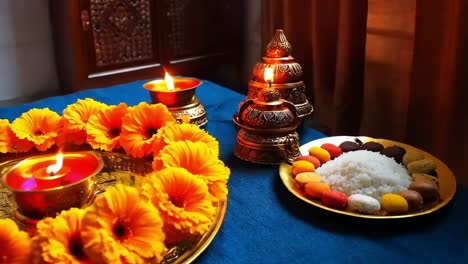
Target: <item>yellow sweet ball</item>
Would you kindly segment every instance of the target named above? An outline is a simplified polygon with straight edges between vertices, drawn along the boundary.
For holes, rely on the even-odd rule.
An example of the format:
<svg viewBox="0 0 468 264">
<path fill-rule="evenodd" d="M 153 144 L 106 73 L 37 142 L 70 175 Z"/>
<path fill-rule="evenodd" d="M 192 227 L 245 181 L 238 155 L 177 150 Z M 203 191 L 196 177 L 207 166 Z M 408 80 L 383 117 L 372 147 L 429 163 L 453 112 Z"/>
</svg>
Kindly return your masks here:
<svg viewBox="0 0 468 264">
<path fill-rule="evenodd" d="M 308 151 L 309 155 L 314 156 L 322 162 L 320 163 L 324 163 L 330 160 L 331 158 L 331 157 L 330 153 L 326 150 L 318 146 L 313 146 L 308 149 Z"/>
<path fill-rule="evenodd" d="M 294 161 L 292 165 L 292 176 L 295 178 L 299 173 L 306 172 L 315 172 L 315 168 L 313 164 L 310 162 L 303 160 L 297 160 L 299 161 Z"/>
<path fill-rule="evenodd" d="M 381 198 L 380 202 L 383 209 L 390 213 L 404 213 L 408 211 L 408 203 L 404 197 L 398 194 L 388 193 L 389 194 L 384 194 Z"/>
</svg>

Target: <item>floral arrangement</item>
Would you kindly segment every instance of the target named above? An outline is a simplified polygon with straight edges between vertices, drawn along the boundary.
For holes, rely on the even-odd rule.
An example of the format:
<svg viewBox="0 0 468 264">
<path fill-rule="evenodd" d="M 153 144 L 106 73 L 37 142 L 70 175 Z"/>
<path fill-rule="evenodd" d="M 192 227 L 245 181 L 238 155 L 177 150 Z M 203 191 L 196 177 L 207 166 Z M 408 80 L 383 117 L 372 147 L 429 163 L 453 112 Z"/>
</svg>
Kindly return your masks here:
<svg viewBox="0 0 468 264">
<path fill-rule="evenodd" d="M 219 142 L 200 127 L 188 123 L 188 118 L 182 118 L 182 122 L 177 122 L 165 105 L 143 103 L 130 107 L 125 104 L 109 105 L 87 98 L 68 105 L 61 116 L 48 108 L 28 110 L 12 122 L 0 118 L 0 153 L 12 153 L 48 150 L 55 146 L 61 149 L 69 144 L 88 145 L 95 150 L 110 151 L 124 150 L 126 154 L 137 158 L 146 157 L 152 160 L 153 172 L 145 176 L 143 183 L 135 187 L 121 184 L 110 187 L 87 208 L 72 208 L 55 216 L 42 219 L 36 225 L 37 232 L 31 236 L 18 228 L 12 219 L 0 219 L 0 262 L 5 263 L 159 263 L 170 245 L 198 237 L 207 231 L 214 220 L 217 202 L 226 200 L 228 191 L 227 186 L 230 170 L 219 158 Z"/>
</svg>

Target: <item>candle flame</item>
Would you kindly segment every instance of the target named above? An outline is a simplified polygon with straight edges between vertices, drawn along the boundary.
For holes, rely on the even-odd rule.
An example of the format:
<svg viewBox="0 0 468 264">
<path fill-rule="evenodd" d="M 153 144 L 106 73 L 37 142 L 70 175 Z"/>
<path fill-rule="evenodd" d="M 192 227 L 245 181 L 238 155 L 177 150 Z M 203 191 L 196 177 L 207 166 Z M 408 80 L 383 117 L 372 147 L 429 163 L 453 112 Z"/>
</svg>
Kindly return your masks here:
<svg viewBox="0 0 468 264">
<path fill-rule="evenodd" d="M 270 85 L 273 81 L 274 73 L 273 74 L 273 69 L 271 67 L 267 67 L 266 69 L 265 67 L 264 74 L 264 79 L 266 83 L 267 81 Z"/>
<path fill-rule="evenodd" d="M 169 91 L 173 91 L 174 89 L 174 82 L 172 77 L 166 72 L 165 73 L 165 80 L 166 86 Z"/>
<path fill-rule="evenodd" d="M 51 175 L 55 175 L 61 169 L 63 165 L 63 155 L 61 151 L 59 151 L 56 158 L 56 163 L 48 166 L 46 169 L 46 172 Z"/>
</svg>

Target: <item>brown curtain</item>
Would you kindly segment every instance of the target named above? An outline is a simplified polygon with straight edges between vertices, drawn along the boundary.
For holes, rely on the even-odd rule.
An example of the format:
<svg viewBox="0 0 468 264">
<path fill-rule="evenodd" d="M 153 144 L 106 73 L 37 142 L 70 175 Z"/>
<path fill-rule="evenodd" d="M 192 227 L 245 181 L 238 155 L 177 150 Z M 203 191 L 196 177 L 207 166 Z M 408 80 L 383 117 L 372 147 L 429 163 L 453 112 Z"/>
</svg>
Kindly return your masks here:
<svg viewBox="0 0 468 264">
<path fill-rule="evenodd" d="M 316 0 L 263 0 L 261 11 L 262 29 L 261 42 L 266 45 L 276 28 L 282 28 L 293 47 L 293 56 L 303 66 L 305 82 L 308 86 L 310 99 L 315 107 L 314 118 L 322 124 L 321 130 L 330 135 L 364 135 L 401 141 L 425 150 L 440 158 L 454 171 L 460 183 L 468 184 L 468 166 L 463 165 L 468 156 L 464 154 L 468 147 L 468 90 L 468 74 L 464 72 L 468 67 L 468 20 L 462 18 L 468 16 L 468 4 L 463 0 L 440 1 L 436 0 L 330 0 L 326 1 Z"/>
</svg>

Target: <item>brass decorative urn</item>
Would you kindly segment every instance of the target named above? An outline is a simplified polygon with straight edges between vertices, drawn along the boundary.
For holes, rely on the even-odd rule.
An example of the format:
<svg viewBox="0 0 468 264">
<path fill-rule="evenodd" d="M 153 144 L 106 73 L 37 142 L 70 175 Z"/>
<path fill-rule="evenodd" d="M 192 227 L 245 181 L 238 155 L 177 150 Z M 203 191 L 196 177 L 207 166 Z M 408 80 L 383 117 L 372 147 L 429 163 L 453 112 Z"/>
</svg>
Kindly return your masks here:
<svg viewBox="0 0 468 264">
<path fill-rule="evenodd" d="M 298 116 L 304 118 L 311 114 L 314 109 L 307 99 L 305 92 L 305 85 L 302 80 L 302 69 L 299 63 L 295 62 L 294 58 L 291 56 L 292 46 L 287 40 L 282 29 L 277 29 L 274 36 L 266 47 L 266 55 L 261 61 L 256 64 L 253 70 L 253 79 L 249 82 L 247 99 L 252 99 L 257 98 L 258 94 L 263 88 L 270 87 L 278 90 L 282 99 L 289 101 L 296 107 Z M 274 76 L 270 81 L 264 79 L 266 68 L 271 68 Z"/>
<path fill-rule="evenodd" d="M 255 163 L 266 164 L 278 164 L 284 161 L 292 163 L 294 159 L 300 156 L 299 145 L 299 136 L 295 130 L 301 122 L 296 109 L 295 105 L 290 102 L 280 98 L 280 92 L 274 88 L 265 88 L 258 92 L 257 98 L 253 99 L 248 99 L 240 103 L 239 112 L 233 116 L 233 120 L 240 128 L 237 134 L 234 154 L 241 159 Z"/>
</svg>

